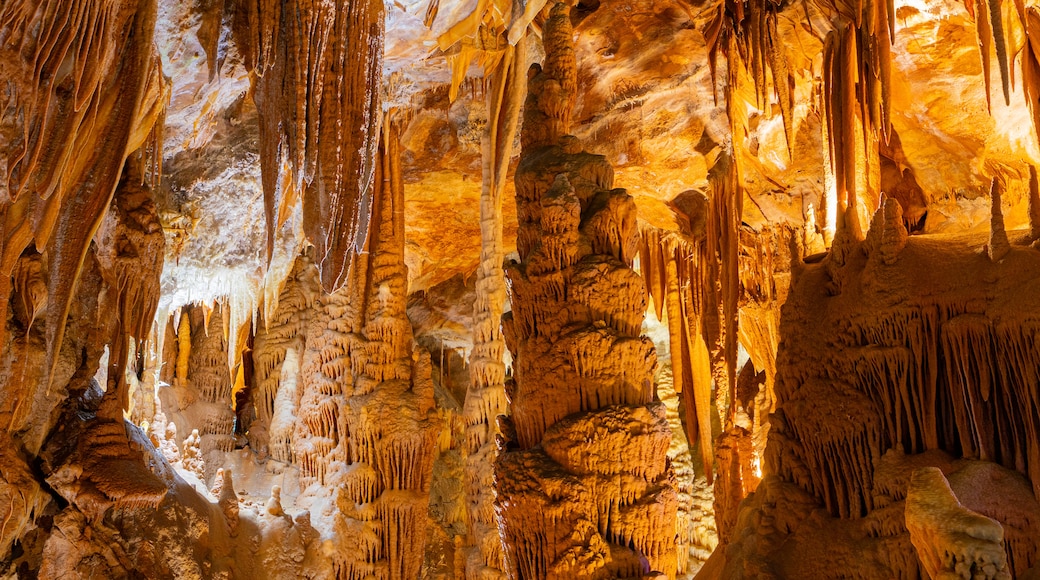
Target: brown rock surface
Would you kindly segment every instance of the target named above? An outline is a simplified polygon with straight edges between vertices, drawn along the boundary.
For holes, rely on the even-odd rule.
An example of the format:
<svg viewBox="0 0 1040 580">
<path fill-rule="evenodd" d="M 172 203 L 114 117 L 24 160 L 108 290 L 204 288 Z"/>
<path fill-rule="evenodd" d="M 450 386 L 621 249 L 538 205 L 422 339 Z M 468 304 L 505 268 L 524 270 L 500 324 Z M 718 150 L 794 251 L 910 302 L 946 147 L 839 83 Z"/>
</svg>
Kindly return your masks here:
<svg viewBox="0 0 1040 580">
<path fill-rule="evenodd" d="M 689 578 L 705 562 L 702 577 L 766 578 L 971 576 L 1028 578 L 1040 575 L 1040 403 L 1036 328 L 1040 191 L 1034 166 L 1040 159 L 1040 8 L 1028 2 L 913 0 L 859 2 L 546 0 L 6 0 L 0 14 L 0 576 L 26 578 Z"/>
</svg>

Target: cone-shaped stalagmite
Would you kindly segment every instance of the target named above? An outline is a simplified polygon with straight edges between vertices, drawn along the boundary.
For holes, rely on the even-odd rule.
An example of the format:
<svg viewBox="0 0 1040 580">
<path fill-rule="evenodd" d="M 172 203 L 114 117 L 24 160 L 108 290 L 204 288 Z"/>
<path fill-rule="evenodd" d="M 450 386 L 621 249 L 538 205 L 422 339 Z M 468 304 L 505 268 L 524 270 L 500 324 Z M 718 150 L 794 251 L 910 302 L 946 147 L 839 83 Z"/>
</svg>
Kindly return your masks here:
<svg viewBox="0 0 1040 580">
<path fill-rule="evenodd" d="M 1004 224 L 1004 220 L 1001 206 L 1002 192 L 1001 193 L 1002 185 L 999 178 L 993 178 L 991 186 L 991 212 L 990 235 L 988 247 L 988 255 L 990 259 L 995 262 L 999 262 L 1007 255 L 1010 250 L 1010 245 Z"/>
<path fill-rule="evenodd" d="M 430 480 L 438 433 L 429 355 L 414 350 L 412 330 L 405 313 L 407 269 L 404 264 L 404 197 L 400 169 L 399 127 L 387 121 L 377 160 L 375 196 L 367 252 L 356 257 L 346 286 L 317 300 L 318 311 L 308 325 L 298 390 L 295 429 L 292 434 L 293 458 L 300 468 L 302 485 L 316 482 L 335 491 L 337 541 L 343 544 L 331 562 L 337 579 L 356 580 L 372 577 L 402 580 L 418 577 L 425 539 Z M 280 413 L 276 396 L 273 416 Z"/>
<path fill-rule="evenodd" d="M 665 455 L 671 438 L 662 404 L 653 402 L 652 373 L 657 361 L 651 341 L 638 335 L 646 306 L 643 282 L 631 268 L 637 238 L 634 202 L 624 190 L 612 189 L 612 167 L 600 156 L 584 153 L 576 138 L 567 135 L 576 89 L 575 70 L 568 5 L 555 4 L 544 27 L 545 64 L 531 68 L 522 139 L 523 149 L 516 177 L 520 262 L 510 264 L 506 271 L 512 285 L 512 313 L 503 318 L 506 341 L 514 356 L 515 380 L 507 384 L 513 418 L 504 420 L 503 450 L 496 464 L 497 509 L 501 519 L 507 573 L 514 578 L 592 578 L 643 577 L 652 570 L 674 578 L 676 571 L 675 521 L 677 506 L 675 482 Z"/>
</svg>

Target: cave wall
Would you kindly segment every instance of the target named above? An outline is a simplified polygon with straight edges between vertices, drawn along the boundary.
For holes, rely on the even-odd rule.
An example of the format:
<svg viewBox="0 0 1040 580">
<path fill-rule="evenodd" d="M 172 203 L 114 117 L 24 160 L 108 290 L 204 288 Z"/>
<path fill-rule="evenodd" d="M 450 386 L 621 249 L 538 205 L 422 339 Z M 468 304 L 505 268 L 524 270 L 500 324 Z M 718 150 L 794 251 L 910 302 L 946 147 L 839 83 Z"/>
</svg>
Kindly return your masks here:
<svg viewBox="0 0 1040 580">
<path fill-rule="evenodd" d="M 998 2 L 836 5 L 734 2 L 698 7 L 679 2 L 481 3 L 347 0 L 327 2 L 10 1 L 0 8 L 0 73 L 7 90 L 0 122 L 0 402 L 3 429 L 0 558 L 9 573 L 40 576 L 275 577 L 596 577 L 686 574 L 719 543 L 705 575 L 805 577 L 848 561 L 852 545 L 864 550 L 847 568 L 853 577 L 915 577 L 967 566 L 988 577 L 1023 576 L 1036 567 L 1037 415 L 1032 285 L 1036 231 L 1036 7 Z M 440 335 L 438 364 L 415 345 L 408 295 L 478 268 L 464 328 Z M 667 329 L 668 355 L 657 359 L 643 326 L 649 305 Z M 515 179 L 508 179 L 527 63 L 545 59 L 531 70 Z M 676 395 L 652 378 L 665 365 Z M 451 365 L 464 365 L 471 378 L 455 381 Z"/>
</svg>

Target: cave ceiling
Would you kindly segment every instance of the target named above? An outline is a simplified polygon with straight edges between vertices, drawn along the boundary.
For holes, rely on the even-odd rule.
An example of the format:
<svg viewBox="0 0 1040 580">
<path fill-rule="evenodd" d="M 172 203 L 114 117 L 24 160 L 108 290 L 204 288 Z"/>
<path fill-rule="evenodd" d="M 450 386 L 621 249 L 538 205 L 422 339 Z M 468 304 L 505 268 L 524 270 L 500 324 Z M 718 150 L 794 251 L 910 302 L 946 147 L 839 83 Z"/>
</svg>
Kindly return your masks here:
<svg viewBox="0 0 1040 580">
<path fill-rule="evenodd" d="M 703 33 L 714 7 L 677 1 L 621 2 L 606 0 L 576 12 L 575 47 L 582 93 L 576 105 L 574 133 L 615 165 L 618 178 L 636 198 L 642 220 L 659 228 L 679 229 L 670 201 L 687 190 L 706 192 L 708 167 L 730 138 L 722 87 L 714 87 Z M 204 16 L 184 2 L 161 3 L 155 39 L 171 86 L 163 151 L 167 198 L 161 204 L 168 234 L 174 236 L 164 288 L 182 288 L 165 294 L 174 305 L 224 294 L 247 279 L 256 305 L 266 271 L 260 237 L 264 236 L 256 111 L 249 97 L 248 73 L 225 25 L 218 48 L 216 73 L 198 37 Z M 983 230 L 987 227 L 989 180 L 995 175 L 1009 175 L 1011 209 L 1005 213 L 1011 227 L 1025 223 L 1026 161 L 1038 156 L 1029 111 L 1024 104 L 1021 78 L 1014 84 L 1008 105 L 994 84 L 989 106 L 974 23 L 959 2 L 897 2 L 890 105 L 897 144 L 889 153 L 897 180 L 901 172 L 920 213 L 928 210 L 923 232 Z M 455 275 L 472 273 L 479 254 L 480 131 L 487 120 L 482 104 L 487 86 L 479 63 L 471 63 L 453 101 L 448 98 L 454 55 L 438 47 L 436 40 L 472 9 L 471 3 L 443 0 L 431 27 L 423 26 L 427 2 L 397 2 L 387 5 L 383 76 L 384 108 L 399 108 L 408 119 L 402 138 L 407 207 L 407 258 L 412 291 L 427 289 Z M 816 97 L 821 88 L 823 40 L 828 25 L 824 13 L 813 3 L 784 4 L 777 25 L 793 81 L 793 146 L 788 149 L 778 104 L 751 105 L 747 144 L 738 149 L 746 158 L 744 222 L 757 229 L 768 223 L 802 224 L 811 205 L 818 210 L 826 185 L 820 133 L 821 111 Z M 279 229 L 273 269 L 285 274 L 284 260 L 300 242 L 291 222 Z M 512 207 L 506 203 L 506 246 L 513 247 Z M 212 287 L 206 290 L 191 285 L 204 277 Z M 233 293 L 249 294 L 244 286 Z"/>
</svg>

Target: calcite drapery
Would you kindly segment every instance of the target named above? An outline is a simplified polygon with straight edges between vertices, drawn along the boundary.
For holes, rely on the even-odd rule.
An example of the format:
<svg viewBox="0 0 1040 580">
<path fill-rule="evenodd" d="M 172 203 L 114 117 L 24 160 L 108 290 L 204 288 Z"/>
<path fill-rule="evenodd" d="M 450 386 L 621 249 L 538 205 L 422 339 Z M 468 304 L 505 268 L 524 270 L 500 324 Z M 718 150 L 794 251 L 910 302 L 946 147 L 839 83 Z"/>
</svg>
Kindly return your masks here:
<svg viewBox="0 0 1040 580">
<path fill-rule="evenodd" d="M 522 137 L 523 150 L 516 177 L 519 263 L 508 264 L 513 311 L 502 319 L 506 342 L 514 356 L 514 380 L 506 384 L 512 418 L 502 418 L 502 450 L 496 464 L 497 509 L 504 533 L 506 573 L 515 578 L 572 578 L 643 577 L 652 571 L 674 578 L 676 571 L 675 538 L 676 488 L 666 456 L 671 437 L 662 404 L 653 402 L 652 372 L 657 362 L 651 342 L 639 335 L 645 304 L 643 283 L 630 267 L 636 251 L 635 207 L 630 195 L 612 188 L 612 167 L 601 157 L 582 152 L 576 139 L 567 135 L 576 91 L 575 70 L 568 5 L 560 2 L 553 7 L 544 28 L 545 64 L 531 69 Z"/>
<path fill-rule="evenodd" d="M 156 8 L 154 0 L 13 1 L 0 5 L 0 75 L 7 90 L 0 122 L 0 353 L 1 416 L 6 430 L 0 461 L 4 465 L 0 497 L 6 516 L 0 535 L 0 548 L 6 556 L 14 540 L 25 536 L 26 526 L 49 502 L 37 469 L 31 469 L 60 418 L 58 404 L 65 393 L 85 391 L 106 342 L 124 356 L 111 358 L 111 385 L 103 415 L 92 424 L 94 438 L 70 442 L 68 451 L 86 462 L 62 481 L 80 480 L 69 488 L 58 485 L 67 499 L 79 502 L 97 518 L 112 504 L 153 504 L 166 491 L 145 476 L 136 487 L 123 481 L 138 476 L 120 462 L 138 459 L 127 446 L 121 415 L 127 392 L 121 375 L 131 334 L 143 340 L 151 323 L 158 291 L 150 275 L 161 262 L 161 235 L 156 256 L 154 221 L 146 188 L 119 179 L 126 159 L 146 142 L 162 112 L 166 91 L 152 44 Z M 123 188 L 116 213 L 101 226 L 118 187 Z M 109 231 L 108 240 L 97 239 L 97 254 L 89 249 L 99 227 Z M 153 167 L 151 156 L 142 166 Z M 66 340 L 66 327 L 75 335 Z"/>
</svg>

